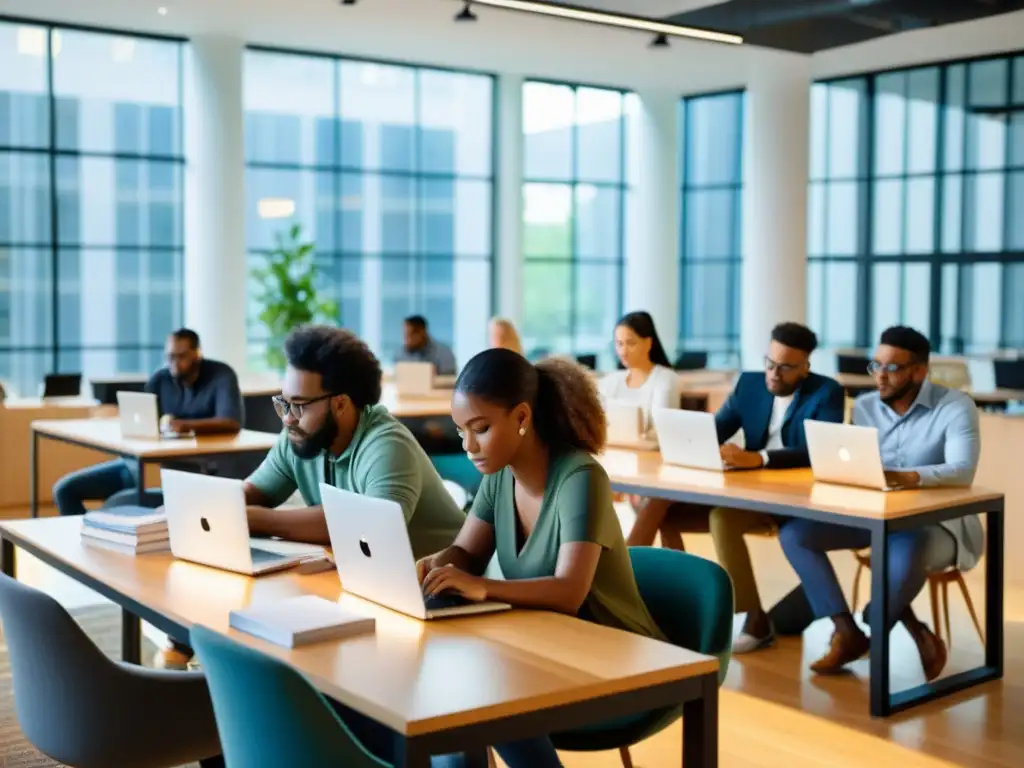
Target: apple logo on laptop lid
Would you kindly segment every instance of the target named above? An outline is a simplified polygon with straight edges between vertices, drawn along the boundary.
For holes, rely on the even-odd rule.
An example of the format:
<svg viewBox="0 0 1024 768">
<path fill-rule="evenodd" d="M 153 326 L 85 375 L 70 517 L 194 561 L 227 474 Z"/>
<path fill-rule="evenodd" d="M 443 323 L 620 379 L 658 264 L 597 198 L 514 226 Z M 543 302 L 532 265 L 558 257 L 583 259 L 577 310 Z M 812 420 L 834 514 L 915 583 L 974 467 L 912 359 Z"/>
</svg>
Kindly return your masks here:
<svg viewBox="0 0 1024 768">
<path fill-rule="evenodd" d="M 359 544 L 360 550 L 365 557 L 370 558 L 372 555 L 371 550 L 368 543 L 365 538 L 360 537 Z"/>
<path fill-rule="evenodd" d="M 840 448 L 838 453 L 839 459 L 843 462 L 849 462 L 851 459 L 851 455 L 849 451 L 844 447 Z"/>
</svg>

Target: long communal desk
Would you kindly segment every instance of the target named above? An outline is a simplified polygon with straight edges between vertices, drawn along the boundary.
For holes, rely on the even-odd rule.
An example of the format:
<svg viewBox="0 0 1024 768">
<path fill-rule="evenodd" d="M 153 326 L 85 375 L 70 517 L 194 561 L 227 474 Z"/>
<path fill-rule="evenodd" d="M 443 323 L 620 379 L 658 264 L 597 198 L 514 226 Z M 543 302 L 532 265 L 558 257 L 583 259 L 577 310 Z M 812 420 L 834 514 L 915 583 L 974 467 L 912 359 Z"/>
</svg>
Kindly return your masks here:
<svg viewBox="0 0 1024 768">
<path fill-rule="evenodd" d="M 717 507 L 744 509 L 791 517 L 822 520 L 871 532 L 871 573 L 870 708 L 872 716 L 886 716 L 984 682 L 1001 678 L 1004 670 L 1004 495 L 982 487 L 909 490 L 890 493 L 814 482 L 810 469 L 712 472 L 665 465 L 659 454 L 611 449 L 600 458 L 616 491 Z M 887 555 L 889 534 L 973 514 L 986 515 L 985 665 L 897 693 L 890 693 L 889 672 L 890 633 L 883 630 L 887 609 Z"/>
<path fill-rule="evenodd" d="M 187 640 L 191 627 L 201 624 L 282 660 L 301 672 L 323 693 L 394 730 L 399 768 L 427 768 L 431 756 L 576 728 L 664 707 L 682 707 L 684 736 L 681 762 L 687 768 L 715 768 L 718 754 L 718 660 L 648 638 L 559 614 L 524 610 L 427 622 L 409 618 L 343 593 L 336 572 L 300 575 L 292 571 L 252 578 L 177 560 L 168 553 L 129 556 L 83 543 L 80 518 L 0 521 L 3 572 L 14 576 L 16 546 L 120 605 L 123 611 L 123 652 L 128 662 L 140 661 L 139 617 L 178 639 Z M 372 634 L 287 649 L 228 628 L 230 610 L 301 594 L 315 594 L 376 617 L 376 629 Z"/>
<path fill-rule="evenodd" d="M 91 419 L 67 419 L 34 421 L 31 425 L 32 437 L 30 447 L 30 509 L 33 517 L 38 516 L 39 484 L 39 444 L 43 438 L 97 450 L 134 461 L 138 466 L 140 504 L 143 497 L 146 465 L 175 460 L 206 458 L 225 455 L 264 454 L 273 446 L 277 438 L 276 434 L 245 430 L 233 435 L 210 435 L 187 439 L 156 439 L 150 440 L 125 438 L 121 436 L 119 420 L 114 418 L 95 418 Z"/>
</svg>

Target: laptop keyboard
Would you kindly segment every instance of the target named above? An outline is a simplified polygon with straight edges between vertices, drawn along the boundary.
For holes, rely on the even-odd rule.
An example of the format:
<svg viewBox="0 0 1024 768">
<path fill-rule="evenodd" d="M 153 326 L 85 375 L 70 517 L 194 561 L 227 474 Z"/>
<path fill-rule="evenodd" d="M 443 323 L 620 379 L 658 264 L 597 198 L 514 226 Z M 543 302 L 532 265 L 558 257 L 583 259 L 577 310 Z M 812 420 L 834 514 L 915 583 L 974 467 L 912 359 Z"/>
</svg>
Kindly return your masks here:
<svg viewBox="0 0 1024 768">
<path fill-rule="evenodd" d="M 470 604 L 469 600 L 458 594 L 445 594 L 443 595 L 424 596 L 424 605 L 427 610 L 438 610 L 463 606 Z"/>
<path fill-rule="evenodd" d="M 280 561 L 284 556 L 280 554 L 256 548 L 250 548 L 251 556 L 253 565 L 257 566 L 269 563 Z"/>
</svg>

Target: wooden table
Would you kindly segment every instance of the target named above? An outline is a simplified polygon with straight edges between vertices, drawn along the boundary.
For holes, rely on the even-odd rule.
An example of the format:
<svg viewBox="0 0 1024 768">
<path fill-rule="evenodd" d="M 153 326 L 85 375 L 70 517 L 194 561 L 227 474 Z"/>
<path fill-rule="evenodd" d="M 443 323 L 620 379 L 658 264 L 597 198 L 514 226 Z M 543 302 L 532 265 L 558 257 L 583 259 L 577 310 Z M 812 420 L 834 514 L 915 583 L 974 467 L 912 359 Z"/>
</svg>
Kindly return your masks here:
<svg viewBox="0 0 1024 768">
<path fill-rule="evenodd" d="M 659 453 L 611 450 L 600 457 L 616 491 L 709 506 L 750 510 L 789 517 L 813 519 L 866 530 L 871 534 L 871 572 L 870 707 L 872 716 L 886 716 L 981 683 L 1003 677 L 1004 557 L 1004 494 L 979 487 L 911 490 L 890 493 L 814 482 L 810 469 L 714 472 L 664 465 Z M 883 629 L 888 614 L 887 569 L 888 534 L 941 522 L 972 514 L 987 515 L 985 665 L 893 695 L 889 687 L 889 632 Z"/>
<path fill-rule="evenodd" d="M 426 395 L 411 396 L 407 395 L 399 395 L 396 388 L 393 384 L 383 384 L 381 402 L 398 420 L 431 417 L 449 417 L 451 413 L 451 400 L 453 392 L 451 389 L 437 389 Z"/>
<path fill-rule="evenodd" d="M 193 626 L 204 625 L 282 660 L 299 670 L 323 693 L 396 731 L 398 766 L 429 766 L 429 755 L 459 751 L 587 725 L 663 707 L 682 705 L 684 717 L 683 763 L 689 768 L 717 766 L 718 660 L 648 638 L 554 613 L 527 611 L 421 622 L 342 593 L 336 572 L 304 576 L 289 572 L 254 579 L 178 560 L 168 553 L 130 556 L 83 544 L 77 517 L 0 522 L 3 572 L 13 576 L 16 545 L 122 606 L 125 651 L 129 661 L 138 662 L 139 616 L 183 642 Z M 375 633 L 288 650 L 228 628 L 230 610 L 300 594 L 316 594 L 376 617 Z"/>
<path fill-rule="evenodd" d="M 30 507 L 33 518 L 38 515 L 39 442 L 44 438 L 101 451 L 135 461 L 138 466 L 140 504 L 144 493 L 144 469 L 147 464 L 158 464 L 166 460 L 207 458 L 215 456 L 266 453 L 276 442 L 278 435 L 269 433 L 243 430 L 233 435 L 212 435 L 186 439 L 128 439 L 121 437 L 119 419 L 99 418 L 91 419 L 40 420 L 31 423 L 32 436 L 30 451 Z"/>
</svg>

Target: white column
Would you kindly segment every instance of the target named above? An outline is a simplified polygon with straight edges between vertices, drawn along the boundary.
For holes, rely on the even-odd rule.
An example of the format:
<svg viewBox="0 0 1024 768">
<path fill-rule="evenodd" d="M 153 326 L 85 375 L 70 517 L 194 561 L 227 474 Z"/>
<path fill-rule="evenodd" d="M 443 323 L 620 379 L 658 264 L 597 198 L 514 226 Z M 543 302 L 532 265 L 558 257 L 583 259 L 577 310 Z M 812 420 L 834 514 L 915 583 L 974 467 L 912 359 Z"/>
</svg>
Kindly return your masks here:
<svg viewBox="0 0 1024 768">
<path fill-rule="evenodd" d="M 186 65 L 186 154 L 188 161 L 186 196 L 185 323 L 200 335 L 205 355 L 229 363 L 238 371 L 244 371 L 246 359 L 246 299 L 248 266 L 245 249 L 245 190 L 243 100 L 243 42 L 235 37 L 203 36 L 192 38 Z"/>
<path fill-rule="evenodd" d="M 523 77 L 516 75 L 500 75 L 497 81 L 497 123 L 495 127 L 497 147 L 496 180 L 497 215 L 494 224 L 497 228 L 495 313 L 510 320 L 518 327 L 522 324 L 523 301 L 522 198 L 523 159 L 522 97 Z"/>
<path fill-rule="evenodd" d="M 746 96 L 744 141 L 743 246 L 740 335 L 742 363 L 746 369 L 761 367 L 771 328 L 782 321 L 806 322 L 806 251 L 810 77 L 809 70 L 810 57 L 764 51 L 752 56 Z"/>
<path fill-rule="evenodd" d="M 670 92 L 641 91 L 629 99 L 627 123 L 627 175 L 631 190 L 627 207 L 624 311 L 646 310 L 653 316 L 660 339 L 671 359 L 679 339 L 679 256 L 680 190 L 677 131 L 679 93 Z"/>
</svg>

